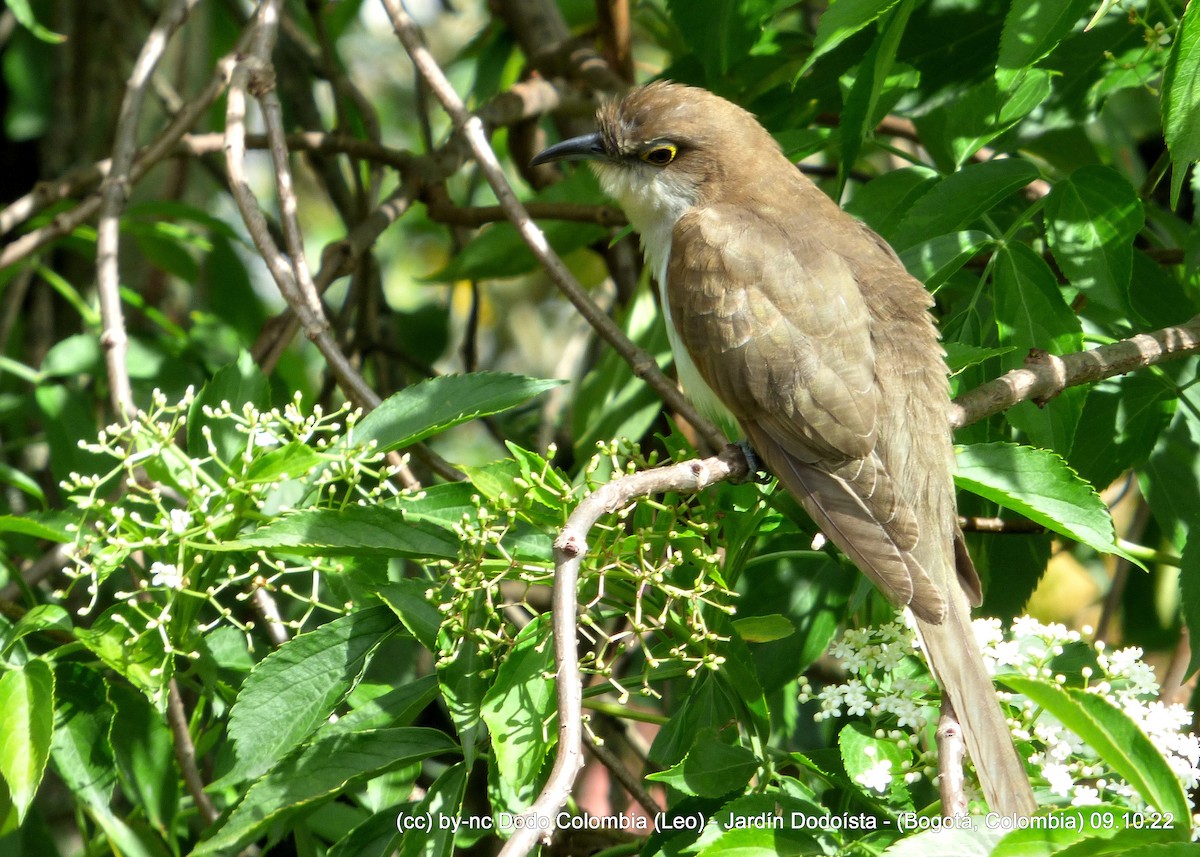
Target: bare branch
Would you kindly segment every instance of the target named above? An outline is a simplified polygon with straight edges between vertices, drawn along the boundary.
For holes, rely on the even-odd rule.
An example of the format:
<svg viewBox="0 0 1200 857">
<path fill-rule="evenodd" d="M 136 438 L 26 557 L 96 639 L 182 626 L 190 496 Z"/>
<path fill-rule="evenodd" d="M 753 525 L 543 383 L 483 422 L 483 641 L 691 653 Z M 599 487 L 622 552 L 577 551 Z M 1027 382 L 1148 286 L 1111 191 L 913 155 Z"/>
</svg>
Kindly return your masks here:
<svg viewBox="0 0 1200 857">
<path fill-rule="evenodd" d="M 1040 352 L 1024 368 L 1013 370 L 956 398 L 951 406 L 949 419 L 953 429 L 960 428 L 1005 410 L 1023 401 L 1044 402 L 1066 389 L 1200 352 L 1200 315 L 1179 326 L 1169 327 L 1089 350 L 1057 357 Z"/>
<path fill-rule="evenodd" d="M 456 128 L 466 139 L 484 175 L 506 213 L 555 284 L 630 366 L 634 374 L 651 386 L 667 405 L 690 422 L 714 449 L 720 449 L 726 441 L 722 433 L 707 420 L 699 415 L 673 382 L 660 371 L 652 357 L 634 344 L 588 296 L 549 245 L 543 233 L 533 222 L 509 185 L 502 169 L 488 142 L 481 119 L 469 113 L 430 53 L 423 45 L 415 23 L 397 0 L 382 0 L 395 30 L 418 70 L 450 116 Z"/>
<path fill-rule="evenodd" d="M 577 593 L 579 570 L 587 550 L 587 538 L 596 521 L 603 515 L 613 513 L 639 498 L 671 490 L 694 492 L 721 481 L 746 475 L 746 463 L 740 449 L 730 446 L 717 456 L 701 460 L 692 460 L 621 476 L 603 485 L 577 505 L 554 543 L 555 573 L 552 605 L 558 722 L 558 748 L 554 764 L 545 786 L 534 803 L 524 816 L 535 819 L 551 818 L 567 801 L 582 763 L 582 684 L 576 645 Z M 516 830 L 500 852 L 500 857 L 515 857 L 526 854 L 535 846 L 539 835 L 537 823 Z"/>
<path fill-rule="evenodd" d="M 151 29 L 129 79 L 117 123 L 110 172 L 103 182 L 100 193 L 100 211 L 97 236 L 97 283 L 103 329 L 100 339 L 104 351 L 113 409 L 121 421 L 128 421 L 135 408 L 126 362 L 127 337 L 119 289 L 118 253 L 120 216 L 130 193 L 130 181 L 137 150 L 137 126 L 148 83 L 174 32 L 180 27 L 199 0 L 174 0 L 163 12 L 157 24 Z"/>
<path fill-rule="evenodd" d="M 938 781 L 942 816 L 948 818 L 967 814 L 967 805 L 964 784 L 963 763 L 966 753 L 966 748 L 961 726 L 947 697 L 942 697 L 941 714 L 935 734 L 938 752 Z"/>
</svg>

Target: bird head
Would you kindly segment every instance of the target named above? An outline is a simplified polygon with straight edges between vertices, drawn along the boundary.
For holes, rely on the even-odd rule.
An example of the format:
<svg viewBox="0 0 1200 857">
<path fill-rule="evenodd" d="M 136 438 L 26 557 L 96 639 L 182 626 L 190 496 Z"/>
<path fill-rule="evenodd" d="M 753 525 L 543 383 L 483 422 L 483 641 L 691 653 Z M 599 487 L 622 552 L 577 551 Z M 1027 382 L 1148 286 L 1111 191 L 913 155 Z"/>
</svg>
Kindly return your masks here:
<svg viewBox="0 0 1200 857">
<path fill-rule="evenodd" d="M 751 114 L 732 103 L 705 90 L 660 80 L 635 90 L 624 97 L 605 104 L 597 112 L 597 130 L 593 133 L 569 139 L 547 148 L 533 159 L 532 165 L 564 160 L 589 160 L 606 192 L 618 201 L 640 233 L 657 223 L 673 222 L 690 207 L 726 192 L 731 185 L 744 189 L 762 180 L 755 161 L 763 157 L 783 158 L 776 143 Z"/>
</svg>

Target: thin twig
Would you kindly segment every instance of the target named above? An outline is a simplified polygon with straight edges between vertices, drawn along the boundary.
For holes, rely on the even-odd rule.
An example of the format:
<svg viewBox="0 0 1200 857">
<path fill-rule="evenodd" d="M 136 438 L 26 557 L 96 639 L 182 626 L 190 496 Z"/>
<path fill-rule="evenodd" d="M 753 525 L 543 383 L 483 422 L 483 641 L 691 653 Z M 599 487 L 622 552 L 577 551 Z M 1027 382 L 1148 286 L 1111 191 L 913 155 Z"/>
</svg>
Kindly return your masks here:
<svg viewBox="0 0 1200 857">
<path fill-rule="evenodd" d="M 613 776 L 628 793 L 644 810 L 651 818 L 661 812 L 662 808 L 642 785 L 638 777 L 628 770 L 617 756 L 602 743 L 597 740 L 585 742 L 585 746 Z"/>
<path fill-rule="evenodd" d="M 950 408 L 950 425 L 957 430 L 1027 400 L 1045 402 L 1067 388 L 1093 382 L 1185 356 L 1200 351 L 1200 316 L 1196 316 L 1184 324 L 1146 333 L 1086 351 L 1076 352 L 1060 357 L 1041 353 L 1023 368 L 1013 370 L 956 398 Z"/>
<path fill-rule="evenodd" d="M 700 416 L 676 385 L 663 374 L 652 357 L 626 337 L 620 329 L 590 298 L 549 245 L 543 233 L 531 219 L 511 188 L 487 139 L 482 121 L 468 111 L 431 54 L 424 46 L 415 23 L 397 0 L 382 0 L 394 28 L 414 64 L 453 121 L 455 127 L 468 143 L 484 175 L 502 207 L 553 282 L 629 365 L 636 376 L 644 380 L 670 408 L 692 424 L 715 450 L 727 443 L 724 435 L 708 420 Z"/>
<path fill-rule="evenodd" d="M 101 344 L 104 351 L 113 409 L 119 420 L 125 422 L 130 419 L 135 409 L 126 361 L 127 339 L 119 287 L 118 253 L 120 217 L 130 193 L 130 181 L 137 151 L 137 129 L 147 85 L 172 36 L 185 21 L 192 8 L 200 0 L 174 0 L 164 11 L 146 39 L 128 82 L 118 118 L 110 170 L 100 189 L 100 210 L 97 235 L 97 284 L 102 322 Z"/>
<path fill-rule="evenodd" d="M 587 536 L 600 516 L 613 513 L 639 498 L 672 490 L 695 492 L 715 483 L 746 475 L 746 464 L 740 449 L 728 446 L 721 455 L 701 460 L 693 460 L 621 476 L 601 486 L 577 505 L 554 543 L 555 571 L 552 605 L 558 722 L 558 749 L 551 772 L 541 793 L 523 817 L 539 822 L 553 817 L 569 797 L 582 762 L 582 687 L 576 642 L 577 592 L 579 570 L 587 550 Z M 501 850 L 500 857 L 513 857 L 526 854 L 535 846 L 542 825 L 534 823 L 518 829 Z"/>
<path fill-rule="evenodd" d="M 949 818 L 966 814 L 967 810 L 962 763 L 966 754 L 966 750 L 963 732 L 948 698 L 944 696 L 941 707 L 941 713 L 935 735 L 938 751 L 938 781 L 942 816 Z"/>
<path fill-rule="evenodd" d="M 215 823 L 219 815 L 212 801 L 204 790 L 205 785 L 200 775 L 196 760 L 195 747 L 191 737 L 187 714 L 184 709 L 180 690 L 175 678 L 171 677 L 168 687 L 167 708 L 166 716 L 172 735 L 175 754 L 187 787 L 206 826 Z"/>
</svg>

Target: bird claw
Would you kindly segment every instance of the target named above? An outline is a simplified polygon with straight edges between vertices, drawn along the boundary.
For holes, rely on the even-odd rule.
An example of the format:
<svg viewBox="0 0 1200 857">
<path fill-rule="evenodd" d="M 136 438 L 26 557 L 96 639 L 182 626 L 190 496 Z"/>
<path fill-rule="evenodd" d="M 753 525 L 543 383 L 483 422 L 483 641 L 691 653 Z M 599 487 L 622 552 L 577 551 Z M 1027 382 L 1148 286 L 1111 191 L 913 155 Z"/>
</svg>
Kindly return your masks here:
<svg viewBox="0 0 1200 857">
<path fill-rule="evenodd" d="M 762 460 L 747 440 L 743 439 L 732 444 L 739 449 L 746 461 L 748 473 L 744 481 L 751 481 L 761 484 L 769 482 L 772 477 Z"/>
</svg>

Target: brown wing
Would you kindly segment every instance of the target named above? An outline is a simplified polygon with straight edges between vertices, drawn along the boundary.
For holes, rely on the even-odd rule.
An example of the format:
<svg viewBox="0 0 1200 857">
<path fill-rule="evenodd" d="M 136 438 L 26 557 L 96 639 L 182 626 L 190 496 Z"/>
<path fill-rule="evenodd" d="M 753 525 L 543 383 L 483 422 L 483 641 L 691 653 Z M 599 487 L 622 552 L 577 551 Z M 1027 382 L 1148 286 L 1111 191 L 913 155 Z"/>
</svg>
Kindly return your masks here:
<svg viewBox="0 0 1200 857">
<path fill-rule="evenodd" d="M 935 622 L 945 610 L 943 595 L 911 553 L 920 539 L 917 518 L 877 451 L 881 401 L 876 378 L 876 354 L 871 335 L 871 316 L 854 275 L 842 256 L 792 230 L 785 234 L 762 219 L 711 206 L 688 213 L 676 226 L 666 287 L 674 323 L 702 377 L 736 417 L 754 447 L 775 474 L 811 514 L 821 528 L 894 602 L 908 605 Z"/>
</svg>

